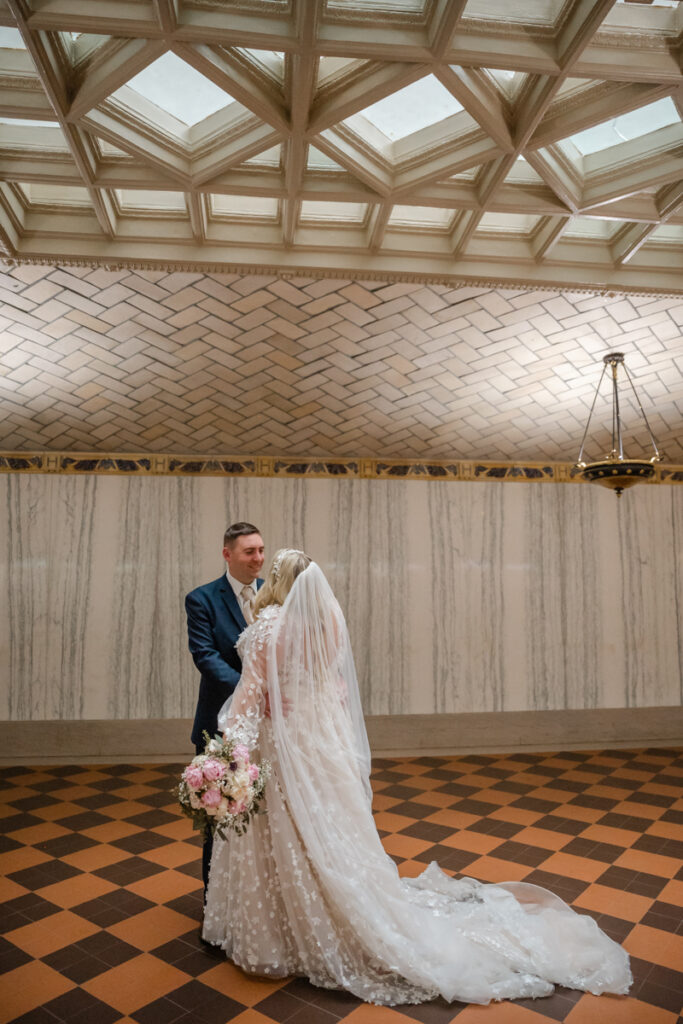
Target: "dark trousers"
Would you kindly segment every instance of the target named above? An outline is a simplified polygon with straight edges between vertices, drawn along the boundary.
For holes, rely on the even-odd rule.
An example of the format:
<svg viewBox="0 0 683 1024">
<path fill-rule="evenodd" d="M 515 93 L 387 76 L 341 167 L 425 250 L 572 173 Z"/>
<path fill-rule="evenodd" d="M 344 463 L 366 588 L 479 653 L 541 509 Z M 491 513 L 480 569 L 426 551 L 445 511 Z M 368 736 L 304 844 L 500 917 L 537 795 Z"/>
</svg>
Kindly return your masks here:
<svg viewBox="0 0 683 1024">
<path fill-rule="evenodd" d="M 213 836 L 209 833 L 204 840 L 202 855 L 202 877 L 204 888 L 204 902 L 206 902 L 210 866 L 213 847 Z M 205 747 L 204 743 L 200 744 L 196 744 L 196 754 L 203 754 Z"/>
</svg>

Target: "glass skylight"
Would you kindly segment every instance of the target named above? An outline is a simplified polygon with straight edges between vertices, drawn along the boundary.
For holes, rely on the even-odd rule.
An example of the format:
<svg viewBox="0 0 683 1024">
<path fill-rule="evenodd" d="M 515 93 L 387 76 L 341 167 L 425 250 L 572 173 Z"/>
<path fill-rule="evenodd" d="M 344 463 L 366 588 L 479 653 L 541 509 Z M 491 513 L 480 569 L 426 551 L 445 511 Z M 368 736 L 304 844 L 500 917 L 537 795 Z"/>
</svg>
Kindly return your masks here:
<svg viewBox="0 0 683 1024">
<path fill-rule="evenodd" d="M 42 120 L 35 120 L 15 118 L 0 117 L 0 124 L 23 127 L 45 127 L 58 128 L 58 121 Z"/>
<path fill-rule="evenodd" d="M 568 0 L 516 0 L 515 4 L 503 3 L 499 0 L 468 0 L 464 14 L 465 19 L 473 18 L 505 22 L 510 21 L 527 24 L 554 25 L 561 15 Z"/>
<path fill-rule="evenodd" d="M 309 146 L 308 150 L 307 167 L 322 170 L 329 170 L 344 171 L 345 169 L 339 164 L 320 150 L 313 146 Z"/>
<path fill-rule="evenodd" d="M 485 231 L 527 234 L 531 232 L 539 219 L 538 216 L 525 214 L 491 213 L 485 213 L 481 218 L 477 226 L 476 231 Z"/>
<path fill-rule="evenodd" d="M 612 146 L 640 137 L 661 128 L 680 121 L 677 109 L 671 98 L 667 97 L 571 136 L 570 140 L 584 156 L 601 151 Z"/>
<path fill-rule="evenodd" d="M 442 84 L 433 75 L 429 75 L 364 109 L 361 114 L 389 139 L 393 141 L 403 138 L 463 110 L 462 106 Z"/>
<path fill-rule="evenodd" d="M 683 225 L 677 224 L 665 224 L 656 228 L 649 237 L 652 240 L 664 242 L 674 242 L 683 243 Z"/>
<path fill-rule="evenodd" d="M 13 49 L 26 49 L 21 34 L 18 29 L 9 27 L 0 27 L 0 48 Z"/>
<path fill-rule="evenodd" d="M 572 217 L 564 233 L 564 237 L 579 237 L 599 239 L 609 241 L 624 224 L 624 220 L 606 218 Z"/>
<path fill-rule="evenodd" d="M 447 228 L 453 219 L 454 210 L 434 207 L 394 205 L 388 223 L 392 226 L 409 226 L 439 228 Z"/>
<path fill-rule="evenodd" d="M 68 206 L 91 207 L 91 198 L 86 188 L 75 186 L 55 186 L 32 183 L 21 183 L 19 186 L 30 206 Z"/>
<path fill-rule="evenodd" d="M 271 197 L 262 197 L 212 194 L 211 199 L 211 212 L 217 215 L 229 216 L 233 218 L 257 218 L 275 220 L 279 212 L 279 200 Z"/>
<path fill-rule="evenodd" d="M 130 80 L 126 85 L 149 101 L 190 127 L 200 122 L 210 115 L 234 102 L 233 98 L 173 53 L 167 52 Z M 118 91 L 112 95 L 118 97 Z"/>
<path fill-rule="evenodd" d="M 301 205 L 301 221 L 318 221 L 322 220 L 360 224 L 364 221 L 367 208 L 366 204 L 335 202 L 303 201 Z"/>
<path fill-rule="evenodd" d="M 245 164 L 258 166 L 279 167 L 281 156 L 281 146 L 278 144 L 246 160 Z"/>
<path fill-rule="evenodd" d="M 150 210 L 156 212 L 165 212 L 186 211 L 185 198 L 183 192 L 143 190 L 117 190 L 115 192 L 121 212 L 134 211 L 143 211 Z"/>
</svg>

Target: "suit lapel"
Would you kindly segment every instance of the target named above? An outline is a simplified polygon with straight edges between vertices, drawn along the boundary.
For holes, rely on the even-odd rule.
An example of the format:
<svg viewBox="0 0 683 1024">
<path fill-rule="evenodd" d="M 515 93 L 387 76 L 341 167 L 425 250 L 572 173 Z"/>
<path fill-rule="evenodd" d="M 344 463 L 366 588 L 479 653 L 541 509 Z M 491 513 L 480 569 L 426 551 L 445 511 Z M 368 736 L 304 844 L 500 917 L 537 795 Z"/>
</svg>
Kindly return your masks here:
<svg viewBox="0 0 683 1024">
<path fill-rule="evenodd" d="M 232 588 L 225 577 L 224 577 L 220 587 L 221 596 L 225 604 L 241 631 L 247 628 L 247 623 L 242 612 L 236 596 Z"/>
</svg>

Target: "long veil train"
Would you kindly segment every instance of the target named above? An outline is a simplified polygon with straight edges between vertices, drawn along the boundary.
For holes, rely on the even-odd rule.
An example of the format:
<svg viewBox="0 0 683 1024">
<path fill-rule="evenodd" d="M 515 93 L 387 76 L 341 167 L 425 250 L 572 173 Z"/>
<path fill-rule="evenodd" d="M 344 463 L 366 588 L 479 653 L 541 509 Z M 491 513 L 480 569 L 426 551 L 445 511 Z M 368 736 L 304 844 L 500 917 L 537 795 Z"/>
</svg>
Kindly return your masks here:
<svg viewBox="0 0 683 1024">
<path fill-rule="evenodd" d="M 367 1001 L 389 1004 L 418 1002 L 437 997 L 482 1003 L 495 999 L 549 995 L 555 983 L 594 992 L 627 992 L 631 979 L 627 955 L 587 916 L 576 914 L 558 896 L 523 881 L 492 885 L 446 876 L 434 862 L 416 879 L 402 879 L 382 846 L 372 818 L 369 779 L 370 756 L 348 632 L 342 611 L 322 571 L 314 562 L 298 576 L 282 608 L 270 605 L 240 639 L 244 674 L 220 725 L 258 730 L 261 754 L 274 762 L 265 816 L 256 819 L 247 835 L 215 844 L 203 934 L 246 970 L 277 975 L 304 974 L 316 985 L 345 988 Z M 262 715 L 267 691 L 271 718 Z"/>
</svg>

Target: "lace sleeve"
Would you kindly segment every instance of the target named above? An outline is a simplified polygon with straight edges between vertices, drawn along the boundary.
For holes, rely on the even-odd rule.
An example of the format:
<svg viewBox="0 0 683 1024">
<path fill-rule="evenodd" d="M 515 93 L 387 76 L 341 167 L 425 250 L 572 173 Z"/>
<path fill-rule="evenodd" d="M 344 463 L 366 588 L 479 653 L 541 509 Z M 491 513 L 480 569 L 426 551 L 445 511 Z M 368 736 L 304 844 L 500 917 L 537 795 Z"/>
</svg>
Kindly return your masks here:
<svg viewBox="0 0 683 1024">
<path fill-rule="evenodd" d="M 256 740 L 260 723 L 265 711 L 267 690 L 265 664 L 266 648 L 275 616 L 268 606 L 261 614 L 255 623 L 242 633 L 237 644 L 237 649 L 242 659 L 242 673 L 225 717 L 221 721 L 225 736 L 237 738 L 251 746 Z"/>
</svg>

